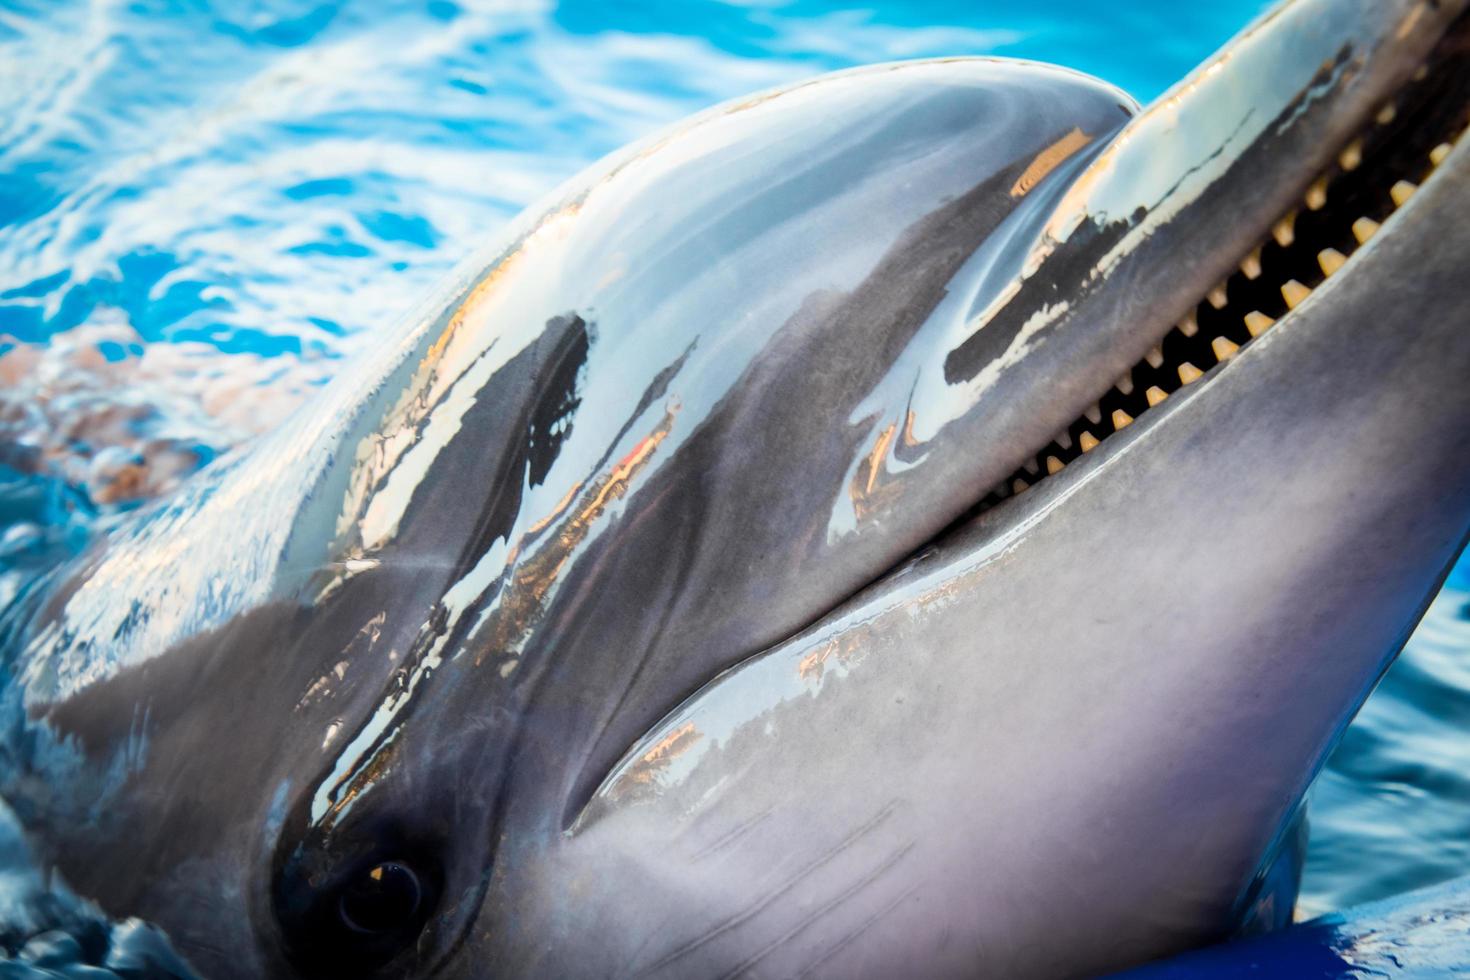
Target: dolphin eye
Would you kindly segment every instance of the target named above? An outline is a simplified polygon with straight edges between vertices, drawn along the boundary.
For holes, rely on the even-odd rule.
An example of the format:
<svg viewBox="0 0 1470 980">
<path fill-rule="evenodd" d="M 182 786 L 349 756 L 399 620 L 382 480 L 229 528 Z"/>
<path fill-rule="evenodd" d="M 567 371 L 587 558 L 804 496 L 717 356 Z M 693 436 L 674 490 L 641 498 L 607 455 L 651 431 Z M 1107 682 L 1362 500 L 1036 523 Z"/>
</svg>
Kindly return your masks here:
<svg viewBox="0 0 1470 980">
<path fill-rule="evenodd" d="M 417 956 L 422 937 L 435 912 L 443 887 L 443 867 L 432 848 L 401 842 L 381 841 L 357 859 L 309 851 L 298 852 L 296 859 L 286 862 L 277 880 L 274 899 L 277 916 L 282 928 L 286 956 L 304 976 L 316 978 L 367 977 L 401 974 Z"/>
<path fill-rule="evenodd" d="M 423 904 L 424 892 L 418 876 L 405 862 L 383 861 L 354 875 L 342 888 L 338 901 L 338 911 L 342 924 L 350 931 L 371 936 L 379 936 L 398 932 L 414 925 Z"/>
</svg>

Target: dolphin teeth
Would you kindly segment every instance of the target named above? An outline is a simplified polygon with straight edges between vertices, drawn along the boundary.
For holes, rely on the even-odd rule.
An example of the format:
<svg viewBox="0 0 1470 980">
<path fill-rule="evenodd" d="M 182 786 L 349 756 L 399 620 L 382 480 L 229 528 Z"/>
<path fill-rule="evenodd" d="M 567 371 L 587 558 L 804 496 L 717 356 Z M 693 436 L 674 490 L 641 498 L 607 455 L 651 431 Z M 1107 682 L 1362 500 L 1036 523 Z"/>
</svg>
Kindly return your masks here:
<svg viewBox="0 0 1470 980">
<path fill-rule="evenodd" d="M 1253 338 L 1259 336 L 1271 327 L 1275 323 L 1274 319 L 1258 311 L 1253 311 L 1246 314 L 1243 319 L 1246 327 Z"/>
<path fill-rule="evenodd" d="M 1273 227 L 1272 234 L 1276 242 L 1283 248 L 1289 247 L 1294 241 L 1295 232 L 1294 225 L 1297 212 L 1293 211 L 1277 221 Z"/>
<path fill-rule="evenodd" d="M 1318 252 L 1318 262 L 1325 275 L 1331 276 L 1341 269 L 1347 260 L 1346 256 L 1338 250 L 1329 247 Z"/>
<path fill-rule="evenodd" d="M 1281 286 L 1281 292 L 1289 309 L 1294 309 L 1304 301 L 1311 293 L 1310 289 L 1297 280 L 1293 279 L 1288 281 Z"/>
<path fill-rule="evenodd" d="M 1313 211 L 1321 210 L 1327 204 L 1327 180 L 1325 176 L 1320 177 L 1311 184 L 1304 195 L 1304 201 L 1308 208 Z"/>
<path fill-rule="evenodd" d="M 1342 273 L 1357 248 L 1373 240 L 1392 211 L 1405 206 L 1424 180 L 1451 157 L 1462 136 L 1470 132 L 1461 113 L 1453 124 L 1458 130 L 1407 134 L 1391 131 L 1371 136 L 1371 129 L 1342 146 L 1331 163 L 1303 190 L 1299 204 L 1272 223 L 1269 234 L 1238 259 L 1238 268 L 1209 289 L 1175 324 L 1178 332 L 1149 348 L 1135 365 L 1122 372 L 1108 392 L 996 486 L 982 502 L 985 507 L 1021 493 L 1057 473 L 1184 387 L 1205 378 L 1207 371 L 1194 363 L 1222 364 L 1236 357 L 1244 346 L 1273 328 L 1284 313 L 1268 298 L 1257 297 L 1253 291 L 1278 286 L 1287 311 L 1295 310 L 1310 297 L 1317 283 Z M 1395 102 L 1381 104 L 1374 117 L 1379 127 L 1394 124 L 1401 114 Z M 1366 205 L 1350 225 L 1353 243 L 1339 239 L 1350 216 L 1348 200 L 1360 200 Z M 1380 162 L 1378 142 L 1407 143 Z M 1314 256 L 1323 278 L 1300 271 L 1310 255 Z M 1417 108 L 1404 111 L 1404 120 L 1418 122 Z M 1216 311 L 1225 313 L 1220 324 L 1235 323 L 1232 329 L 1214 323 Z M 1214 360 L 1201 353 L 1206 340 Z M 1305 212 L 1322 212 L 1298 222 Z M 1239 332 L 1242 324 L 1250 339 Z M 1388 164 L 1403 164 L 1390 171 Z"/>
<path fill-rule="evenodd" d="M 1254 280 L 1260 277 L 1262 273 L 1261 258 L 1261 249 L 1258 245 L 1240 262 L 1240 269 L 1247 279 Z"/>
<path fill-rule="evenodd" d="M 1352 233 L 1359 244 L 1365 244 L 1381 227 L 1379 223 L 1368 217 L 1360 217 L 1352 224 Z"/>
</svg>

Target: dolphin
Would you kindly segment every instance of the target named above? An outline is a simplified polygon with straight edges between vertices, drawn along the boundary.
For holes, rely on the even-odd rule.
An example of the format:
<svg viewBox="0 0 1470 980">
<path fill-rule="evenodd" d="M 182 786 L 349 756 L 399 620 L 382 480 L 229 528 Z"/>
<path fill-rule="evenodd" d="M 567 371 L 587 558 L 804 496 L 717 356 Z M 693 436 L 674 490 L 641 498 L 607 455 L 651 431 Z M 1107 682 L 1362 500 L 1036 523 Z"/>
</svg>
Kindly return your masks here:
<svg viewBox="0 0 1470 980">
<path fill-rule="evenodd" d="M 714 108 L 605 160 L 554 192 L 281 429 L 210 467 L 29 588 L 4 615 L 0 786 L 43 860 L 108 912 L 156 921 L 208 977 L 1075 976 L 1115 969 L 1290 919 L 1304 793 L 1338 736 L 1414 627 L 1470 529 L 1470 170 L 1467 0 L 1291 0 L 1264 16 L 1145 111 L 1111 86 L 1061 68 L 981 57 L 912 62 L 842 72 Z"/>
</svg>

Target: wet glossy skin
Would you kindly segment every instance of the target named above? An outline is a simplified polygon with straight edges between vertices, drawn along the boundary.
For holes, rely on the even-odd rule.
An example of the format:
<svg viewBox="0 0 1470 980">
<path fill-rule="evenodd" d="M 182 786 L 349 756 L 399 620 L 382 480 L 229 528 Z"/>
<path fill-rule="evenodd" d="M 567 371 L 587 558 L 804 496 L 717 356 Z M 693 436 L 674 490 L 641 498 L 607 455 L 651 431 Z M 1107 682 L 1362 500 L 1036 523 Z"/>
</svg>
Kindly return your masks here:
<svg viewBox="0 0 1470 980">
<path fill-rule="evenodd" d="M 76 736 L 98 769 L 136 732 L 131 778 L 121 789 L 90 772 L 40 814 L 80 890 L 166 922 L 182 944 L 248 945 L 220 928 L 274 930 L 276 868 L 354 869 L 388 838 L 405 838 L 447 869 L 446 892 L 468 897 L 432 926 L 428 954 L 452 946 L 472 913 L 498 845 L 497 811 L 510 796 L 535 793 L 545 828 L 567 824 L 618 756 L 656 720 L 713 675 L 798 629 L 886 570 L 972 502 L 971 490 L 901 470 L 924 452 L 896 430 L 915 386 L 915 357 L 937 361 L 931 312 L 949 295 L 961 266 L 1017 208 L 1042 208 L 1059 184 L 1031 183 L 1081 165 L 1129 116 L 1126 96 L 1062 69 L 959 60 L 856 72 L 717 112 L 610 162 L 525 223 L 510 247 L 380 360 L 336 386 L 328 401 L 232 467 L 118 536 L 48 599 L 23 656 L 24 694 L 43 729 Z M 174 922 L 180 893 L 212 904 L 209 916 Z M 63 750 L 30 763 L 38 774 L 72 764 Z M 1074 130 L 1070 154 L 1032 161 Z M 145 854 L 115 850 L 115 835 L 147 842 Z M 103 834 L 80 816 L 95 805 L 107 815 Z M 240 906 L 212 905 L 236 889 Z"/>
<path fill-rule="evenodd" d="M 1457 449 L 1470 432 L 1470 349 L 1458 260 L 1470 243 L 1458 217 L 1470 209 L 1470 155 L 1461 149 L 1455 167 L 1424 188 L 1425 200 L 1327 289 L 1199 389 L 1171 402 L 1149 428 L 1112 437 L 1095 454 L 955 535 L 812 630 L 710 685 L 636 746 L 589 806 L 571 839 L 541 858 L 556 869 L 519 877 L 489 908 L 537 907 L 565 942 L 594 931 L 627 974 L 702 972 L 730 957 L 755 957 L 776 976 L 822 960 L 834 976 L 889 976 L 902 949 L 943 975 L 964 975 L 978 961 L 999 977 L 1088 974 L 1219 936 L 1329 745 L 1403 641 L 1465 540 L 1470 464 Z M 685 865 L 677 904 L 726 889 L 747 897 L 706 918 L 698 946 L 669 943 L 654 956 L 641 939 L 670 917 L 669 888 L 654 870 Z M 613 877 L 648 898 L 610 924 L 556 900 L 579 883 Z M 520 911 L 486 930 L 553 929 Z M 577 969 L 550 950 L 532 972 Z M 1444 244 L 1432 259 L 1413 247 L 1421 235 Z M 1405 324 L 1444 324 L 1423 330 L 1405 345 Z M 954 940 L 955 923 L 968 924 L 968 944 Z"/>
<path fill-rule="evenodd" d="M 1114 140 L 1131 109 L 1119 93 L 1063 70 L 971 60 L 864 69 L 718 109 L 593 169 L 519 224 L 509 244 L 286 429 L 153 510 L 11 613 L 4 649 L 14 665 L 6 793 L 76 888 L 117 911 L 154 917 L 208 974 L 333 973 L 306 947 L 325 940 L 313 901 L 376 860 L 411 859 L 442 896 L 418 943 L 384 965 L 387 974 L 859 973 L 921 962 L 933 972 L 1057 973 L 1116 966 L 1218 934 L 1232 923 L 1250 881 L 1325 749 L 1410 627 L 1464 535 L 1470 493 L 1466 391 L 1465 289 L 1453 270 L 1470 245 L 1452 220 L 1470 204 L 1443 174 L 1291 322 L 1145 428 L 891 573 L 1089 402 L 1242 253 L 1374 103 L 1416 65 L 1454 9 L 1301 0 L 1241 42 Z M 658 719 L 721 672 L 769 648 L 661 723 Z"/>
</svg>

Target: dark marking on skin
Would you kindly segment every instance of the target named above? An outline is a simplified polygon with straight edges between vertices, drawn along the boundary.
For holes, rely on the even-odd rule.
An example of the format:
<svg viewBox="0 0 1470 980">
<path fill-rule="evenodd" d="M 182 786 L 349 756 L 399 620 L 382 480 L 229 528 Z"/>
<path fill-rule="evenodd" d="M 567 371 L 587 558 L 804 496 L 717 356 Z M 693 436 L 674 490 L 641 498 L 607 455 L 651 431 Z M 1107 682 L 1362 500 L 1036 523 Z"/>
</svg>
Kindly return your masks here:
<svg viewBox="0 0 1470 980">
<path fill-rule="evenodd" d="M 520 512 L 526 480 L 519 473 L 543 478 L 553 465 L 571 428 L 571 413 L 579 402 L 575 386 L 590 353 L 592 340 L 588 323 L 577 315 L 553 317 L 536 340 L 498 371 L 502 383 L 485 386 L 463 418 L 461 430 L 435 463 L 435 480 L 421 482 L 416 488 L 395 548 L 422 552 L 430 540 L 432 553 L 460 552 L 453 577 L 460 578 L 477 563 L 494 542 L 509 535 Z M 444 517 L 463 510 L 468 504 L 477 510 L 471 528 Z M 485 445 L 487 452 L 456 451 L 456 444 L 472 440 Z M 463 487 L 484 487 L 485 497 L 465 501 Z M 506 439 L 506 433 L 519 431 L 523 437 Z M 552 435 L 558 421 L 562 428 L 559 435 Z"/>
<path fill-rule="evenodd" d="M 1045 274 L 1036 274 L 1025 280 L 1014 298 L 945 357 L 944 378 L 948 384 L 961 384 L 973 378 L 986 365 L 1000 358 L 1014 343 L 1027 322 L 1033 317 L 1064 301 L 1072 303 L 1094 283 L 1092 274 L 1097 262 L 1147 215 L 1140 207 L 1128 219 L 1080 228 L 1045 261 Z"/>
<path fill-rule="evenodd" d="M 610 458 L 613 448 L 619 446 L 635 424 L 654 403 L 666 397 L 671 383 L 684 368 L 688 360 L 698 346 L 699 341 L 697 336 L 677 358 L 661 370 L 647 386 L 627 419 L 614 438 L 610 441 L 608 454 L 603 457 L 595 468 L 600 470 Z"/>
<path fill-rule="evenodd" d="M 560 343 L 547 357 L 543 375 L 543 389 L 530 411 L 527 439 L 529 485 L 534 487 L 542 484 L 571 432 L 574 414 L 582 402 L 577 389 L 590 352 L 591 341 L 586 322 L 574 313 L 553 319 L 547 330 L 561 337 Z"/>
<path fill-rule="evenodd" d="M 762 811 L 755 816 L 737 825 L 721 836 L 698 851 L 690 857 L 690 861 L 700 861 L 724 849 L 766 821 L 771 815 L 772 811 L 768 809 Z"/>
<path fill-rule="evenodd" d="M 871 885 L 905 858 L 916 846 L 914 841 L 910 840 L 845 889 L 801 918 L 789 929 L 725 974 L 722 980 L 731 980 L 747 971 L 819 920 Z"/>
<path fill-rule="evenodd" d="M 797 975 L 796 980 L 800 980 L 813 974 L 827 962 L 848 947 L 876 923 L 895 909 L 915 893 L 919 886 L 915 884 L 902 891 L 893 899 L 872 915 L 864 919 L 853 929 L 846 933 L 832 946 Z M 977 956 L 976 963 L 982 962 Z"/>
<path fill-rule="evenodd" d="M 651 974 L 685 957 L 714 940 L 734 930 L 752 919 L 810 875 L 829 864 L 858 841 L 879 828 L 895 811 L 897 803 L 890 801 L 871 819 L 855 829 L 836 845 L 807 863 L 752 905 L 700 936 L 671 951 L 653 963 L 639 970 L 639 974 Z"/>
</svg>

